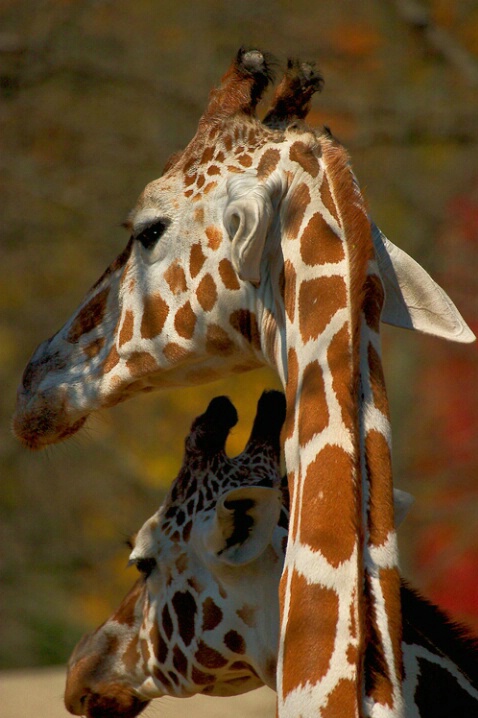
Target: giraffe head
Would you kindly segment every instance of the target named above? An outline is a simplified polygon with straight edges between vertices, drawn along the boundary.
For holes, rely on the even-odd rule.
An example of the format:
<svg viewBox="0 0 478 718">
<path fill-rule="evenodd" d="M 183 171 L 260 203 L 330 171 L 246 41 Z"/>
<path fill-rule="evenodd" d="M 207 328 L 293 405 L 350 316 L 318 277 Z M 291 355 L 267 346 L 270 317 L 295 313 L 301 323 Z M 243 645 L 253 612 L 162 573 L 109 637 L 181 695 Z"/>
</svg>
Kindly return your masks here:
<svg viewBox="0 0 478 718">
<path fill-rule="evenodd" d="M 142 575 L 117 610 L 96 632 L 84 637 L 76 647 L 69 662 L 65 702 L 69 712 L 91 718 L 132 717 L 138 714 L 152 698 L 164 695 L 188 696 L 197 693 L 232 695 L 245 692 L 265 683 L 274 686 L 278 623 L 277 587 L 283 562 L 285 529 L 278 525 L 283 500 L 280 469 L 280 432 L 285 416 L 285 399 L 280 392 L 265 392 L 259 402 L 255 422 L 244 452 L 230 460 L 223 449 L 230 429 L 237 421 L 236 411 L 226 396 L 213 399 L 205 413 L 196 419 L 186 440 L 183 465 L 161 507 L 143 526 L 134 539 L 130 560 Z"/>
<path fill-rule="evenodd" d="M 293 305 L 297 276 L 293 261 L 285 258 L 291 246 L 301 247 L 303 267 L 312 275 L 317 264 L 338 261 L 334 249 L 340 224 L 323 157 L 331 147 L 340 150 L 327 132 L 317 132 L 303 123 L 313 92 L 321 88 L 321 78 L 308 63 L 292 62 L 278 87 L 271 108 L 262 123 L 255 116 L 255 107 L 271 77 L 270 62 L 262 52 L 240 50 L 218 89 L 213 90 L 195 135 L 184 151 L 170 159 L 162 176 L 146 186 L 125 225 L 131 235 L 127 246 L 96 283 L 62 329 L 38 347 L 25 370 L 19 392 L 13 427 L 18 438 L 32 449 L 62 440 L 78 430 L 92 411 L 117 404 L 135 394 L 160 388 L 208 382 L 229 373 L 244 372 L 266 363 L 274 365 L 285 384 L 287 377 L 287 334 L 285 330 L 285 304 Z M 374 229 L 375 250 L 386 295 L 383 320 L 465 341 L 472 336 L 453 305 L 422 269 Z"/>
</svg>

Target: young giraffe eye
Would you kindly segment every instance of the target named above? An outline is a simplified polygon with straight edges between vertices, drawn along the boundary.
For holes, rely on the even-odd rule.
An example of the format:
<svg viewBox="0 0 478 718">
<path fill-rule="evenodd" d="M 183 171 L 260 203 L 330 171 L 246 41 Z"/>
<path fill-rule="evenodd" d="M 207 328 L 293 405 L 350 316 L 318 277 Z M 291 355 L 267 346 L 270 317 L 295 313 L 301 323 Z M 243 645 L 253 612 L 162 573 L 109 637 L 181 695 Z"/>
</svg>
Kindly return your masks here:
<svg viewBox="0 0 478 718">
<path fill-rule="evenodd" d="M 168 220 L 159 220 L 142 231 L 136 238 L 142 245 L 145 249 L 149 250 L 153 248 L 170 223 Z"/>
<path fill-rule="evenodd" d="M 137 570 L 145 577 L 143 578 L 148 578 L 157 565 L 156 559 L 152 557 L 146 557 L 144 558 L 140 558 L 136 559 L 135 564 Z"/>
</svg>

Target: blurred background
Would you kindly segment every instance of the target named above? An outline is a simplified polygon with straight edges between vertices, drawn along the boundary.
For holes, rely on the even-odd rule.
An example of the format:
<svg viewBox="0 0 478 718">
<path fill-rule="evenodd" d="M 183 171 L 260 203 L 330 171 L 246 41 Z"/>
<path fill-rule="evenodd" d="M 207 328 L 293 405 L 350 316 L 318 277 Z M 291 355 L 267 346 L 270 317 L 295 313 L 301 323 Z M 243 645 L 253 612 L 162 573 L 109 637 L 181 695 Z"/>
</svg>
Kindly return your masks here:
<svg viewBox="0 0 478 718">
<path fill-rule="evenodd" d="M 474 331 L 478 331 L 478 1 L 474 0 L 340 0 L 240 0 L 198 0 L 0 0 L 0 186 L 1 195 L 0 328 L 0 668 L 62 664 L 81 633 L 103 621 L 135 579 L 135 570 L 126 568 L 128 550 L 123 542 L 154 512 L 181 463 L 183 440 L 190 424 L 215 394 L 228 393 L 241 414 L 228 446 L 232 454 L 243 449 L 262 387 L 277 385 L 266 370 L 195 389 L 146 395 L 93 418 L 76 438 L 38 454 L 22 449 L 9 432 L 17 384 L 33 348 L 62 325 L 84 294 L 128 240 L 120 226 L 146 183 L 159 175 L 168 156 L 189 142 L 208 96 L 241 44 L 271 50 L 283 64 L 288 55 L 316 60 L 327 82 L 309 118 L 312 125 L 327 124 L 348 149 L 374 218 L 391 240 L 413 255 L 447 290 Z M 478 345 L 456 346 L 407 332 L 384 328 L 384 360 L 392 410 L 395 484 L 413 493 L 417 501 L 400 533 L 403 573 L 430 598 L 478 629 Z"/>
</svg>

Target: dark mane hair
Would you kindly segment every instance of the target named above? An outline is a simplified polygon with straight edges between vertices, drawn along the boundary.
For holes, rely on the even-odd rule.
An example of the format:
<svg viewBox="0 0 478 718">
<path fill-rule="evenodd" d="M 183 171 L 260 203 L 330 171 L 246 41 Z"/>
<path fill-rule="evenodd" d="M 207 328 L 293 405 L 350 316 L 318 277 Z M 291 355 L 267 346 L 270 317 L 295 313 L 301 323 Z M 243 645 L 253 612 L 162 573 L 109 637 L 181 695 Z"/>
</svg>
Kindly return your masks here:
<svg viewBox="0 0 478 718">
<path fill-rule="evenodd" d="M 451 619 L 445 612 L 424 598 L 402 580 L 401 593 L 401 599 L 403 618 L 403 638 L 406 643 L 417 643 L 427 648 L 433 653 L 448 657 L 467 677 L 474 687 L 478 689 L 478 638 L 474 636 L 468 627 Z"/>
</svg>

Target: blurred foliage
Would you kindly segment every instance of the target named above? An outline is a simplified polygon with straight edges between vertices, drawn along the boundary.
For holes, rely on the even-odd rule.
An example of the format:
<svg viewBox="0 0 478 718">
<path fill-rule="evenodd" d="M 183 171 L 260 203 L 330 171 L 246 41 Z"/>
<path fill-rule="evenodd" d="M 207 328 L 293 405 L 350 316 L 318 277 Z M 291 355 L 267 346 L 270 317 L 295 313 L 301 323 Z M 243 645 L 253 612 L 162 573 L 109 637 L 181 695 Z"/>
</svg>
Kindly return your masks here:
<svg viewBox="0 0 478 718">
<path fill-rule="evenodd" d="M 237 405 L 241 421 L 232 433 L 229 450 L 237 454 L 246 442 L 259 392 L 277 381 L 266 370 L 196 389 L 167 392 L 137 399 L 92 419 L 79 436 L 37 455 L 21 449 L 10 434 L 9 423 L 20 373 L 34 347 L 62 325 L 87 289 L 127 241 L 119 227 L 146 182 L 158 176 L 168 156 L 190 140 L 208 94 L 241 43 L 270 50 L 283 62 L 287 55 L 317 60 L 327 82 L 322 96 L 316 100 L 309 120 L 316 125 L 327 124 L 347 146 L 375 218 L 388 235 L 437 276 L 477 330 L 476 281 L 478 229 L 478 11 L 475 0 L 382 1 L 280 0 L 180 3 L 162 0 L 3 0 L 0 9 L 0 176 L 1 205 L 0 378 L 2 382 L 0 462 L 0 666 L 26 666 L 64 661 L 81 632 L 105 619 L 134 579 L 134 569 L 125 570 L 128 552 L 123 542 L 155 509 L 180 465 L 183 439 L 193 418 L 219 393 L 227 393 Z M 456 347 L 387 328 L 384 333 L 385 364 L 392 408 L 396 483 L 416 495 L 416 504 L 401 533 L 404 573 L 432 598 L 478 626 L 477 346 Z"/>
</svg>

